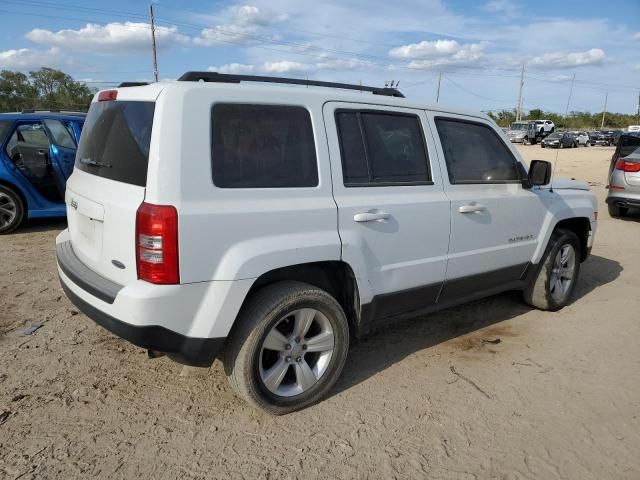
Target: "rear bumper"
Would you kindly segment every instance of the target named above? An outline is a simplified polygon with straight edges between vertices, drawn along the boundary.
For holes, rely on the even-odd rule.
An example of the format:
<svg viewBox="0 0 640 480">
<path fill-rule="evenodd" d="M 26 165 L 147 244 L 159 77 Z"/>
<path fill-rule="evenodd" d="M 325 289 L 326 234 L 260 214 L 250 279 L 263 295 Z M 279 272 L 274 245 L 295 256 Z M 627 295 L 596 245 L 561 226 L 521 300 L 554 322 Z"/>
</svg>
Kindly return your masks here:
<svg viewBox="0 0 640 480">
<path fill-rule="evenodd" d="M 107 314 L 79 297 L 66 285 L 64 280 L 60 277 L 63 290 L 71 302 L 85 315 L 107 330 L 119 337 L 139 347 L 154 350 L 168 354 L 174 360 L 183 364 L 201 367 L 209 367 L 224 344 L 225 338 L 195 338 L 184 336 L 160 326 L 135 326 L 119 320 Z"/>
<path fill-rule="evenodd" d="M 200 285 L 195 286 L 183 285 L 158 286 L 139 281 L 129 286 L 122 286 L 102 277 L 82 263 L 75 255 L 70 243 L 62 233 L 57 241 L 56 250 L 59 277 L 65 294 L 76 307 L 99 325 L 116 335 L 140 347 L 165 353 L 178 362 L 195 366 L 210 366 L 226 340 L 226 336 L 203 337 L 190 335 L 183 330 L 200 331 L 211 329 L 211 323 L 216 317 L 208 317 L 208 326 L 195 324 L 197 315 L 192 310 L 198 307 L 209 292 Z M 180 327 L 184 332 L 177 331 Z"/>
<path fill-rule="evenodd" d="M 633 208 L 640 208 L 640 195 L 637 195 L 636 198 L 621 196 L 612 195 L 606 198 L 606 204 L 614 204 L 622 207 Z"/>
</svg>

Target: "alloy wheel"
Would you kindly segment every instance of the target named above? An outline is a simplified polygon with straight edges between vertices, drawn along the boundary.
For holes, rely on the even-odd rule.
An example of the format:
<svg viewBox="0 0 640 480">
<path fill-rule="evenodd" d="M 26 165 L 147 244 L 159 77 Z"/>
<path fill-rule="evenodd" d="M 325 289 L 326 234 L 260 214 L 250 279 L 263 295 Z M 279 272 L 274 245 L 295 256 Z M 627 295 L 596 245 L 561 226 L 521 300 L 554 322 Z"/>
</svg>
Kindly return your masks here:
<svg viewBox="0 0 640 480">
<path fill-rule="evenodd" d="M 0 229 L 4 228 L 11 224 L 15 220 L 17 213 L 17 206 L 14 200 L 10 196 L 3 192 L 0 192 Z"/>
<path fill-rule="evenodd" d="M 262 383 L 272 394 L 283 397 L 289 397 L 302 394 L 312 388 L 324 375 L 331 360 L 335 348 L 334 331 L 330 321 L 322 312 L 312 308 L 302 308 L 289 313 L 278 321 L 264 338 L 259 359 L 259 372 Z"/>
<path fill-rule="evenodd" d="M 570 244 L 564 244 L 558 251 L 553 263 L 549 284 L 550 293 L 553 299 L 557 302 L 562 302 L 568 294 L 574 280 L 576 261 L 576 255 L 574 247 Z"/>
</svg>

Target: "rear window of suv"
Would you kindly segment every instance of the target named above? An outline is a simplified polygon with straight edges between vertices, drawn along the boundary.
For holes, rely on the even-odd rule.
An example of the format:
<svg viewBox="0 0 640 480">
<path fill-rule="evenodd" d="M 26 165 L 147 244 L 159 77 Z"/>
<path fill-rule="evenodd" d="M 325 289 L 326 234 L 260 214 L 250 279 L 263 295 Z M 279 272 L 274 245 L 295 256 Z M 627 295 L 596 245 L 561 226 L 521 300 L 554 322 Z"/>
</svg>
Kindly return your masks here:
<svg viewBox="0 0 640 480">
<path fill-rule="evenodd" d="M 108 101 L 92 103 L 85 121 L 76 157 L 75 168 L 104 178 L 140 186 L 146 186 L 146 182 L 150 142 L 155 106 L 155 102 L 131 101 Z"/>
<path fill-rule="evenodd" d="M 628 156 L 632 154 L 636 154 L 640 153 L 640 137 L 633 136 L 629 135 L 621 136 L 620 145 L 620 149 L 619 154 L 622 158 Z"/>
<path fill-rule="evenodd" d="M 212 171 L 214 185 L 223 188 L 274 188 L 313 187 L 318 185 L 317 163 L 313 131 L 309 112 L 305 108 L 297 106 L 241 104 L 216 104 L 212 109 Z"/>
</svg>

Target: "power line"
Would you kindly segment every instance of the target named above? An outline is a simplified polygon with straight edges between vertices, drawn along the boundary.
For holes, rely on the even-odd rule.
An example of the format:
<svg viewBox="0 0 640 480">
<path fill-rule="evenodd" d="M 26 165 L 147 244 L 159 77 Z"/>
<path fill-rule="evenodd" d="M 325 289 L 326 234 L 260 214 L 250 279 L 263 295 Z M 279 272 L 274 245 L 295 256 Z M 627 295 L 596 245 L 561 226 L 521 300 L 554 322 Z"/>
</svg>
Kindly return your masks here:
<svg viewBox="0 0 640 480">
<path fill-rule="evenodd" d="M 458 88 L 478 98 L 496 103 L 507 104 L 512 104 L 512 101 L 499 100 L 487 97 L 476 93 L 462 86 L 450 78 L 446 75 L 442 76 Z"/>
</svg>

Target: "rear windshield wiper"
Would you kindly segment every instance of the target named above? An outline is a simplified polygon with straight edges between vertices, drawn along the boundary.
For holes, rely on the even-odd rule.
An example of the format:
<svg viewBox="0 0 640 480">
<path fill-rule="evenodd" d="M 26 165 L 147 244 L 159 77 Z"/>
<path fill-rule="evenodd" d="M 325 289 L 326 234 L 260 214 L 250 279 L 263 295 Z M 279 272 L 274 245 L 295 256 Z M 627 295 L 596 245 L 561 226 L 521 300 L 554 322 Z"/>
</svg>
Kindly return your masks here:
<svg viewBox="0 0 640 480">
<path fill-rule="evenodd" d="M 91 166 L 98 167 L 108 168 L 112 168 L 112 165 L 107 163 L 99 162 L 86 158 L 80 158 L 80 163 Z"/>
</svg>

